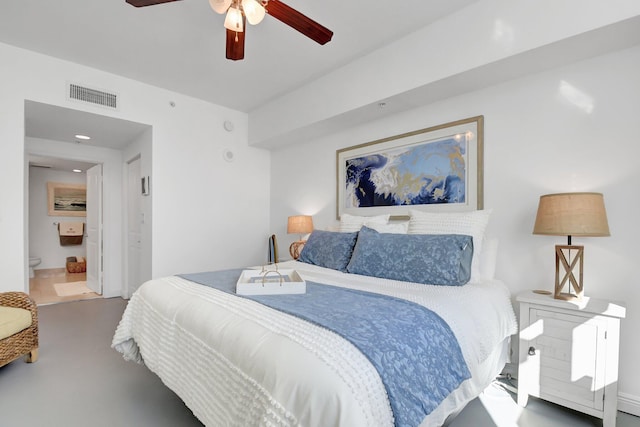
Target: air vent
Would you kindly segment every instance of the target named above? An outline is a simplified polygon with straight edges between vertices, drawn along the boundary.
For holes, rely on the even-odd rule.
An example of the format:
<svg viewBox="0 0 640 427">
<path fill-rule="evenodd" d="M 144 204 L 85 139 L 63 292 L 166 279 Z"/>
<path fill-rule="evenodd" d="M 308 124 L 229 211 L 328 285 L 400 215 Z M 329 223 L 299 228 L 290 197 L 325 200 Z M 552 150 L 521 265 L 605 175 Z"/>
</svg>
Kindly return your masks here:
<svg viewBox="0 0 640 427">
<path fill-rule="evenodd" d="M 116 94 L 103 91 L 78 85 L 70 83 L 69 82 L 67 94 L 69 99 L 93 104 L 113 109 L 118 109 L 118 95 Z"/>
<path fill-rule="evenodd" d="M 29 165 L 30 167 L 43 168 L 49 169 L 53 167 L 52 166 L 44 164 L 40 164 L 30 163 Z"/>
</svg>

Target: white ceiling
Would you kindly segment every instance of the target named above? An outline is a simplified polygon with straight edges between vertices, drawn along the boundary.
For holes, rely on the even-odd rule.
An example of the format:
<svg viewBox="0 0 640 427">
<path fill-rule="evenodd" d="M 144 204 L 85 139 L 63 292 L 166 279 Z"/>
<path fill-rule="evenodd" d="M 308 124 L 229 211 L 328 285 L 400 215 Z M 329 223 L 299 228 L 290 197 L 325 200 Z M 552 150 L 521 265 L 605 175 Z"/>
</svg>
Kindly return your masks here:
<svg viewBox="0 0 640 427">
<path fill-rule="evenodd" d="M 49 105 L 32 101 L 25 101 L 25 135 L 29 137 L 54 140 L 55 141 L 70 142 L 87 145 L 94 145 L 119 150 L 124 148 L 151 126 L 116 118 L 113 118 L 96 114 Z M 87 141 L 76 138 L 77 134 L 89 136 L 91 139 Z"/>
<path fill-rule="evenodd" d="M 122 150 L 151 126 L 134 122 L 56 106 L 30 101 L 25 101 L 25 137 L 35 138 L 109 148 L 117 150 Z M 71 171 L 78 169 L 85 171 L 94 164 L 66 159 L 41 156 L 29 154 L 29 164 L 33 167 L 37 166 L 55 170 Z M 77 134 L 89 136 L 91 140 L 83 140 L 76 138 Z"/>
<path fill-rule="evenodd" d="M 207 0 L 184 0 L 143 8 L 132 7 L 123 0 L 0 0 L 0 42 L 5 43 L 99 69 L 241 111 L 248 112 L 327 73 L 473 3 L 478 0 L 407 0 L 403 2 L 320 0 L 283 0 L 289 5 L 334 31 L 334 39 L 323 47 L 282 23 L 268 16 L 257 26 L 248 28 L 244 61 L 225 60 L 225 42 L 224 17 L 212 11 Z M 469 71 L 463 76 L 454 76 L 410 93 L 403 93 L 388 99 L 387 114 L 466 91 L 473 90 L 523 75 L 640 43 L 640 20 L 634 19 L 620 25 L 610 26 L 551 44 L 546 47 Z M 120 149 L 146 129 L 144 125 L 68 109 L 26 102 L 26 136 L 75 143 L 74 133 L 90 133 L 93 145 Z M 340 122 L 352 124 L 373 117 L 369 107 L 365 106 L 341 116 L 330 122 L 316 124 L 317 129 L 303 128 L 307 137 L 327 126 L 340 127 Z M 279 136 L 280 143 L 287 143 L 287 138 Z M 296 133 L 288 135 L 295 140 Z"/>
<path fill-rule="evenodd" d="M 29 155 L 29 162 L 30 168 L 40 168 L 63 171 L 70 172 L 76 170 L 80 171 L 85 174 L 87 170 L 95 164 L 91 163 L 83 162 L 68 159 L 48 157 L 49 156 L 43 156 Z"/>
<path fill-rule="evenodd" d="M 216 14 L 210 7 L 207 0 L 185 0 L 143 8 L 132 7 L 123 0 L 1 0 L 0 5 L 0 42 L 92 67 L 235 109 L 247 112 L 330 71 L 472 3 L 477 0 L 406 0 L 400 7 L 377 1 L 305 0 L 284 0 L 287 4 L 334 31 L 334 38 L 322 47 L 269 15 L 257 26 L 248 28 L 244 61 L 225 60 L 225 41 L 224 16 Z M 145 130 L 145 125 L 28 101 L 25 106 L 25 136 L 67 142 L 78 142 L 73 136 L 78 133 L 89 134 L 93 140 L 85 144 L 120 149 Z M 30 161 L 66 170 L 76 167 L 85 170 L 87 165 L 64 162 L 60 159 L 31 157 Z"/>
<path fill-rule="evenodd" d="M 137 9 L 122 0 L 1 0 L 0 5 L 0 41 L 9 44 L 110 72 L 238 110 L 247 112 L 328 72 L 472 3 L 477 0 L 406 0 L 402 2 L 325 0 L 284 0 L 287 4 L 334 31 L 333 40 L 322 47 L 269 15 L 259 25 L 248 27 L 244 61 L 225 60 L 225 43 L 224 16 L 216 14 L 210 7 L 207 0 L 185 0 Z"/>
</svg>

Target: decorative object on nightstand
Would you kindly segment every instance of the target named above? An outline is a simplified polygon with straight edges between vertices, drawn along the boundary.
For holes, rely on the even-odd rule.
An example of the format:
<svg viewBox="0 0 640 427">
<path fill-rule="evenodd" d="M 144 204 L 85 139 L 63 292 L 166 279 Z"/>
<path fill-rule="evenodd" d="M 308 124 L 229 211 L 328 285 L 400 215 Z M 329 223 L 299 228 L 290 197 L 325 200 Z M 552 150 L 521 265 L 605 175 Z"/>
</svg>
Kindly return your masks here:
<svg viewBox="0 0 640 427">
<path fill-rule="evenodd" d="M 300 234 L 300 239 L 292 243 L 289 249 L 290 254 L 295 261 L 298 258 L 303 247 L 307 240 L 302 240 L 302 235 L 310 233 L 313 231 L 313 224 L 312 217 L 307 215 L 288 216 L 287 233 L 290 234 Z"/>
<path fill-rule="evenodd" d="M 269 239 L 268 260 L 268 264 L 277 264 L 279 261 L 278 252 L 278 248 L 276 236 L 274 233 L 273 235 L 271 235 Z"/>
<path fill-rule="evenodd" d="M 564 193 L 544 195 L 540 197 L 533 234 L 541 235 L 568 236 L 568 245 L 555 245 L 556 264 L 554 298 L 566 300 L 578 299 L 582 298 L 584 289 L 583 282 L 584 246 L 572 245 L 571 236 L 593 237 L 608 236 L 610 235 L 602 193 L 584 193 Z M 570 284 L 568 292 L 562 292 L 568 280 Z M 564 270 L 564 276 L 560 279 L 560 264 Z M 573 274 L 578 265 L 578 278 Z M 573 250 L 575 255 L 571 257 Z"/>
<path fill-rule="evenodd" d="M 626 309 L 623 304 L 587 297 L 580 300 L 565 301 L 528 291 L 519 294 L 516 298 L 520 305 L 519 359 L 518 380 L 518 404 L 525 407 L 530 395 L 603 419 L 603 427 L 614 427 L 616 422 L 618 394 L 617 389 L 619 356 L 620 320 L 626 316 Z"/>
</svg>

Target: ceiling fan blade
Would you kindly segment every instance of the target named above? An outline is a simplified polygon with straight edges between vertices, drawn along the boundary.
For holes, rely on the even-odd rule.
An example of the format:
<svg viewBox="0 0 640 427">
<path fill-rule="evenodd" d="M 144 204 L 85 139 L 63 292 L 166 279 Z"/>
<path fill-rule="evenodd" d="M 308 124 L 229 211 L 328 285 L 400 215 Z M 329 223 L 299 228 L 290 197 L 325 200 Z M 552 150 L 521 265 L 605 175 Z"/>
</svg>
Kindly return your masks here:
<svg viewBox="0 0 640 427">
<path fill-rule="evenodd" d="M 278 0 L 269 0 L 266 6 L 267 12 L 270 15 L 322 45 L 330 41 L 334 33 L 325 27 Z"/>
<path fill-rule="evenodd" d="M 245 42 L 246 24 L 244 27 L 245 32 L 238 32 L 226 29 L 226 58 L 235 61 L 244 59 L 244 50 Z"/>
<path fill-rule="evenodd" d="M 136 7 L 141 7 L 154 5 L 171 2 L 176 1 L 181 1 L 179 0 L 126 0 L 126 2 Z"/>
</svg>

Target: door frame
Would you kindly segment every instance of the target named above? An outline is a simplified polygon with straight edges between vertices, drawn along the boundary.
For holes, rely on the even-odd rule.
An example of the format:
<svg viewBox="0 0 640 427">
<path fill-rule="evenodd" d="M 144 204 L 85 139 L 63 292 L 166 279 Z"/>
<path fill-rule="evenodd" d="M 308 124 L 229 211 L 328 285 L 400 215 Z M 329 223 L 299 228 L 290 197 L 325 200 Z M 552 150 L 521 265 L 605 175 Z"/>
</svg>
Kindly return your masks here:
<svg viewBox="0 0 640 427">
<path fill-rule="evenodd" d="M 137 153 L 124 161 L 123 171 L 125 176 L 123 182 L 123 196 L 125 203 L 124 240 L 123 244 L 124 250 L 124 271 L 123 273 L 125 285 L 123 289 L 123 297 L 129 299 L 140 284 L 136 284 L 130 283 L 130 274 L 132 258 L 131 257 L 129 241 L 131 237 L 129 232 L 130 228 L 130 214 L 131 206 L 130 204 L 131 198 L 129 182 L 130 176 L 130 170 L 129 166 L 135 161 L 139 161 L 139 171 L 137 179 L 140 179 L 142 175 L 142 157 L 141 153 Z M 143 276 L 141 264 L 139 259 L 137 268 L 139 278 Z M 138 214 L 144 214 L 141 204 L 139 207 Z M 144 241 L 140 246 L 140 254 L 142 257 Z M 140 229 L 140 239 L 144 238 L 142 227 Z M 141 192 L 141 184 L 139 189 Z"/>
<path fill-rule="evenodd" d="M 96 293 L 101 295 L 103 294 L 104 272 L 103 243 L 103 191 L 102 187 L 103 183 L 103 165 L 99 163 L 86 170 L 85 173 L 87 184 L 87 203 L 85 227 L 86 241 L 87 277 L 86 275 L 87 287 Z M 90 172 L 96 169 L 100 169 L 97 175 L 98 184 L 97 193 L 93 194 L 91 190 L 90 176 Z M 98 207 L 97 211 L 90 203 L 92 200 L 91 196 L 96 196 L 95 203 Z M 92 276 L 92 263 L 97 266 L 95 277 Z M 92 257 L 92 245 L 95 244 L 95 253 Z M 89 216 L 94 212 L 97 217 Z M 97 281 L 96 288 L 91 286 Z M 95 229 L 92 229 L 92 224 L 95 224 Z M 93 242 L 93 237 L 97 238 Z"/>
<path fill-rule="evenodd" d="M 68 156 L 60 153 L 30 149 L 25 145 L 25 178 L 24 189 L 25 211 L 25 223 L 24 244 L 27 255 L 25 258 L 25 269 L 27 272 L 29 267 L 30 241 L 30 225 L 29 212 L 30 182 L 29 159 L 30 155 L 40 156 L 58 159 L 79 161 L 94 164 L 94 166 L 101 165 L 101 179 L 104 180 L 104 166 L 103 162 L 89 158 L 72 156 Z M 100 294 L 104 296 L 104 268 L 100 278 Z M 104 232 L 100 232 L 98 243 L 101 247 L 104 247 Z M 25 287 L 26 293 L 30 293 L 30 285 L 29 276 L 27 273 Z M 100 191 L 101 205 L 104 205 L 104 193 Z M 104 215 L 102 219 L 104 227 Z M 88 209 L 86 214 L 89 215 Z"/>
<path fill-rule="evenodd" d="M 102 295 L 106 298 L 110 297 L 123 296 L 122 275 L 122 253 L 123 249 L 122 228 L 123 220 L 122 216 L 123 202 L 121 197 L 122 187 L 122 155 L 120 151 L 112 150 L 113 154 L 99 150 L 84 155 L 80 153 L 71 153 L 67 150 L 66 143 L 51 140 L 37 141 L 33 144 L 27 143 L 25 137 L 25 184 L 24 188 L 25 212 L 24 220 L 25 224 L 24 240 L 25 250 L 25 280 L 24 289 L 28 292 L 30 287 L 28 274 L 29 228 L 29 212 L 28 208 L 29 192 L 28 172 L 30 155 L 73 160 L 97 164 L 102 164 L 103 188 L 102 196 L 103 200 L 103 231 L 102 236 L 103 258 L 103 276 Z M 64 144 L 64 148 L 60 148 L 60 144 Z"/>
</svg>

